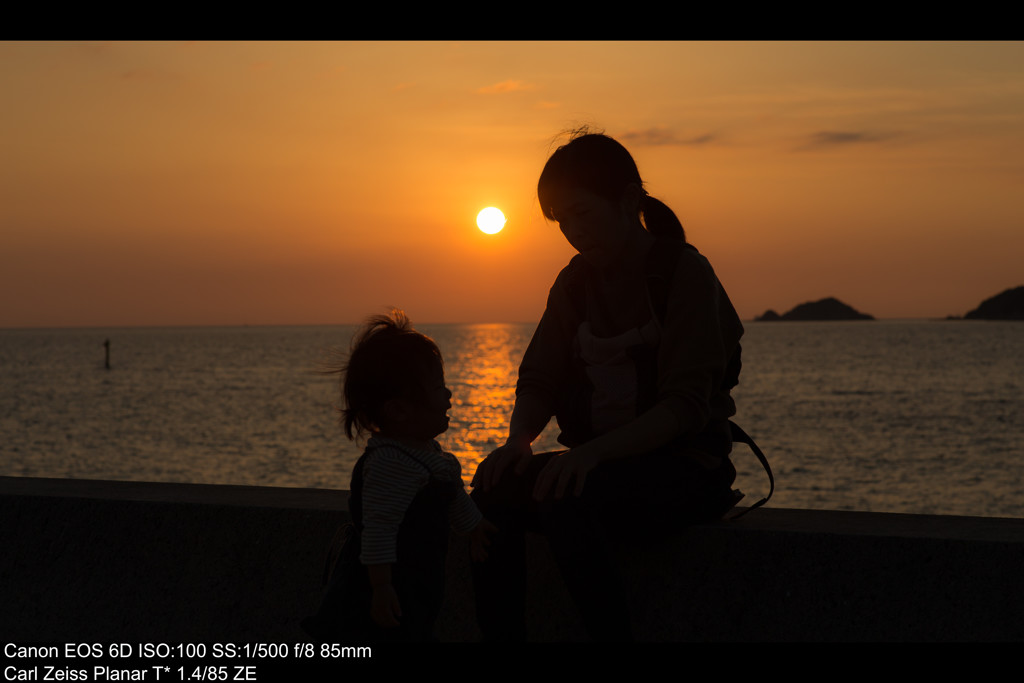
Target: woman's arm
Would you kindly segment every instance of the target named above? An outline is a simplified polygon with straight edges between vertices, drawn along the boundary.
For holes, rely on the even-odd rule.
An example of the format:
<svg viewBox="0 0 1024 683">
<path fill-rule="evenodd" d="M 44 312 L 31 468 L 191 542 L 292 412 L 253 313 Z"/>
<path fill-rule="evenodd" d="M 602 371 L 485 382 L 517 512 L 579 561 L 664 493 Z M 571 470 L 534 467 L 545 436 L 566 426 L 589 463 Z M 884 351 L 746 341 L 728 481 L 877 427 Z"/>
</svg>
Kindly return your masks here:
<svg viewBox="0 0 1024 683">
<path fill-rule="evenodd" d="M 485 491 L 496 485 L 509 466 L 515 464 L 516 473 L 522 473 L 532 455 L 531 445 L 547 424 L 552 414 L 549 402 L 542 397 L 528 393 L 521 393 L 517 397 L 510 421 L 509 436 L 504 445 L 493 451 L 481 462 L 471 484 Z"/>
<path fill-rule="evenodd" d="M 542 432 L 555 412 L 555 397 L 565 381 L 570 361 L 569 355 L 578 316 L 574 314 L 569 282 L 576 277 L 584 262 L 577 256 L 558 276 L 549 293 L 546 308 L 520 364 L 515 403 L 510 420 L 509 435 L 504 445 L 491 452 L 480 465 L 471 484 L 485 491 L 496 485 L 511 464 L 516 463 L 516 472 L 523 473 L 532 455 L 531 444 Z"/>
<path fill-rule="evenodd" d="M 735 405 L 723 384 L 727 368 L 734 355 L 743 332 L 742 323 L 707 259 L 693 251 L 683 250 L 673 275 L 658 356 L 659 367 L 658 396 L 675 415 L 680 434 L 696 434 L 703 430 L 711 418 L 735 415 Z"/>
<path fill-rule="evenodd" d="M 679 427 L 675 414 L 662 402 L 628 423 L 551 459 L 538 476 L 534 491 L 534 499 L 543 500 L 553 489 L 555 498 L 562 498 L 570 482 L 574 481 L 573 495 L 581 495 L 587 473 L 602 462 L 648 452 L 665 444 L 677 435 Z"/>
</svg>

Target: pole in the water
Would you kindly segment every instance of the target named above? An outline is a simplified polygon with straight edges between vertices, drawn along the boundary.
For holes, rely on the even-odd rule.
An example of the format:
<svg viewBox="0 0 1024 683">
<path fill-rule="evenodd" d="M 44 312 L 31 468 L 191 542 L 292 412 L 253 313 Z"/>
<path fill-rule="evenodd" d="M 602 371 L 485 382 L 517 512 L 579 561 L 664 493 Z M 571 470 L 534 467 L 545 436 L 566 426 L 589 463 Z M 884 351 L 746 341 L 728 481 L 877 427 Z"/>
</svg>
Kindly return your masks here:
<svg viewBox="0 0 1024 683">
<path fill-rule="evenodd" d="M 111 366 L 110 365 L 110 342 L 109 338 L 104 341 L 105 353 L 105 368 L 109 370 Z"/>
</svg>

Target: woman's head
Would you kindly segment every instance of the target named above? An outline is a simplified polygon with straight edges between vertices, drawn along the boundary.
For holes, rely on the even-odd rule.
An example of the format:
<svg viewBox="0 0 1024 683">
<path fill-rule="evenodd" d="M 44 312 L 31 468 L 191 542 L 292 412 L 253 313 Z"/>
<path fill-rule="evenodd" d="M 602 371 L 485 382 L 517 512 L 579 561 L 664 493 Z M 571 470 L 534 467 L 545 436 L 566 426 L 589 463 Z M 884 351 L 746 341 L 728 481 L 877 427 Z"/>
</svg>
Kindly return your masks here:
<svg viewBox="0 0 1024 683">
<path fill-rule="evenodd" d="M 627 187 L 632 184 L 642 189 L 643 183 L 636 165 L 628 151 L 617 141 L 601 133 L 584 133 L 576 135 L 566 144 L 559 147 L 548 160 L 538 182 L 538 198 L 545 216 L 555 221 L 554 208 L 566 192 L 574 190 L 584 190 L 615 204 L 620 202 Z"/>
<path fill-rule="evenodd" d="M 438 425 L 438 431 L 426 438 L 431 438 L 447 429 L 446 417 L 443 426 L 439 424 L 449 405 L 450 394 L 444 386 L 443 361 L 439 349 L 431 339 L 413 329 L 403 311 L 394 308 L 389 316 L 372 316 L 354 340 L 347 362 L 336 368 L 334 372 L 343 373 L 342 392 L 345 404 L 341 419 L 349 439 L 361 433 L 377 433 L 392 417 L 388 411 L 391 402 L 401 400 L 417 408 L 428 408 L 430 413 L 424 418 Z"/>
<path fill-rule="evenodd" d="M 556 150 L 547 161 L 538 182 L 538 198 L 545 217 L 558 221 L 558 208 L 571 202 L 574 197 L 589 195 L 603 199 L 615 210 L 624 210 L 638 220 L 642 215 L 644 227 L 652 234 L 686 240 L 683 228 L 673 212 L 664 204 L 648 195 L 635 162 L 625 147 L 612 138 L 600 133 L 592 133 L 582 130 L 575 132 L 569 142 Z"/>
</svg>

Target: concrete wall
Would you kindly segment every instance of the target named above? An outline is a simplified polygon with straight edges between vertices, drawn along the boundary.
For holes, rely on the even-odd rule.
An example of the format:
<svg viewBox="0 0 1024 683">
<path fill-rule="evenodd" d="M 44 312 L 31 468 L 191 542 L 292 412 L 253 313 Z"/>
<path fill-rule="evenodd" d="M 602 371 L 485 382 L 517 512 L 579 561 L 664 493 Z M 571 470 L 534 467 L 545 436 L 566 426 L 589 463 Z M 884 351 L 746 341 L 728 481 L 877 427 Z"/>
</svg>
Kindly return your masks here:
<svg viewBox="0 0 1024 683">
<path fill-rule="evenodd" d="M 325 551 L 337 527 L 346 520 L 344 491 L 37 479 L 0 477 L 0 641 L 114 641 L 141 638 L 177 642 L 253 639 L 274 642 L 307 640 L 296 623 L 317 605 Z M 655 546 L 622 546 L 621 561 L 629 579 L 636 637 L 651 641 L 723 640 L 736 641 L 785 640 L 1024 640 L 1024 590 L 1016 576 L 1024 564 L 1024 520 L 775 509 L 761 509 L 738 521 L 697 526 Z M 531 538 L 531 635 L 537 641 L 585 639 L 542 537 Z M 437 631 L 443 641 L 476 641 L 479 637 L 473 618 L 466 540 L 453 536 L 446 607 Z"/>
</svg>

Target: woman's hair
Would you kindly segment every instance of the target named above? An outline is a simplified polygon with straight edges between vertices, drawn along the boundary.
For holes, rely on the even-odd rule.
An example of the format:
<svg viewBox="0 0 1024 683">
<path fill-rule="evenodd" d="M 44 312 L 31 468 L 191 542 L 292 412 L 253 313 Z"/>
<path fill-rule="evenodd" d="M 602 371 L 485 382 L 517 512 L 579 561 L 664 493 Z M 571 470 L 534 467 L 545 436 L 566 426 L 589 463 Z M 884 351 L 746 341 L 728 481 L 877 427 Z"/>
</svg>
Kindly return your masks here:
<svg viewBox="0 0 1024 683">
<path fill-rule="evenodd" d="M 400 309 L 392 309 L 389 315 L 380 315 L 369 318 L 354 340 L 346 361 L 341 361 L 327 368 L 325 372 L 343 375 L 341 390 L 345 406 L 341 411 L 340 421 L 350 439 L 367 432 L 372 433 L 379 429 L 382 406 L 390 399 L 401 397 L 417 397 L 423 392 L 426 373 L 438 365 L 443 366 L 442 356 L 434 341 L 413 329 L 406 315 Z"/>
<path fill-rule="evenodd" d="M 640 211 L 646 229 L 655 235 L 685 240 L 685 233 L 682 225 L 672 210 L 662 202 L 647 194 L 635 162 L 629 152 L 619 142 L 601 133 L 593 133 L 584 127 L 571 133 L 569 142 L 557 148 L 548 160 L 538 182 L 538 197 L 544 216 L 554 221 L 553 207 L 563 192 L 575 189 L 586 190 L 613 203 L 620 202 L 628 184 L 635 184 L 641 190 Z"/>
</svg>

